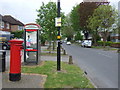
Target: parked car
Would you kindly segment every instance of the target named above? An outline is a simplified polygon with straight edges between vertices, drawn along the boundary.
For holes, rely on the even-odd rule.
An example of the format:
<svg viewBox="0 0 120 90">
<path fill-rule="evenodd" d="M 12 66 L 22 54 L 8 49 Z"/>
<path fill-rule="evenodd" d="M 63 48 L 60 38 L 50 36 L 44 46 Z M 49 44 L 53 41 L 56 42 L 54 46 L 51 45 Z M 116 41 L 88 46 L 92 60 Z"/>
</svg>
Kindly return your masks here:
<svg viewBox="0 0 120 90">
<path fill-rule="evenodd" d="M 81 46 L 84 47 L 91 47 L 92 45 L 92 41 L 90 40 L 85 40 L 81 42 Z"/>
<path fill-rule="evenodd" d="M 6 41 L 7 42 L 2 42 L 2 49 L 5 50 L 9 50 L 10 48 L 10 43 Z"/>
<path fill-rule="evenodd" d="M 65 44 L 70 45 L 71 45 L 71 42 L 69 41 Z"/>
</svg>

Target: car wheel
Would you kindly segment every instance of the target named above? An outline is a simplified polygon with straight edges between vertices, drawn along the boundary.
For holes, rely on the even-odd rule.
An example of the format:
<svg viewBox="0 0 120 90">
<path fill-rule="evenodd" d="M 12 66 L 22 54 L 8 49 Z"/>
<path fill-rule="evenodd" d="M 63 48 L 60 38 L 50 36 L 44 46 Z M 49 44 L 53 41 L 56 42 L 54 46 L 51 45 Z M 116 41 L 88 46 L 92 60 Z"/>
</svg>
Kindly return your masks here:
<svg viewBox="0 0 120 90">
<path fill-rule="evenodd" d="M 7 50 L 7 46 L 5 45 L 3 45 L 2 48 L 3 50 Z"/>
</svg>

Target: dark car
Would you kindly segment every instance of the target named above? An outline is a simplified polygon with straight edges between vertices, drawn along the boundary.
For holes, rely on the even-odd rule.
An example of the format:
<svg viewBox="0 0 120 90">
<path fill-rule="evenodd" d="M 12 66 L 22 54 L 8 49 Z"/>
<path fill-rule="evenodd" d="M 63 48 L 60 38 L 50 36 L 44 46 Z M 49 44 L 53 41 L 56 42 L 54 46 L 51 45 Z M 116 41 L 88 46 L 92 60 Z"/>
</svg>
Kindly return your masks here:
<svg viewBox="0 0 120 90">
<path fill-rule="evenodd" d="M 9 50 L 10 48 L 10 44 L 7 40 L 6 42 L 2 42 L 2 49 L 5 50 Z"/>
</svg>

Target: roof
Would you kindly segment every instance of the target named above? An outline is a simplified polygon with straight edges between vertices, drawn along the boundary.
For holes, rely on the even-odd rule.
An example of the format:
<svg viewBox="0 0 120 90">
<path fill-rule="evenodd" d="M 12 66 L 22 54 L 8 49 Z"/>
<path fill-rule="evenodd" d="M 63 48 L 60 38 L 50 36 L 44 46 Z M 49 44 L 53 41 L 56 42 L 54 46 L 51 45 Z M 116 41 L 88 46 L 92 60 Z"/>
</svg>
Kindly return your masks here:
<svg viewBox="0 0 120 90">
<path fill-rule="evenodd" d="M 13 25 L 17 25 L 24 26 L 24 24 L 18 20 L 9 15 L 4 15 L 6 16 L 2 16 L 2 20 L 5 22 L 7 22 Z"/>
</svg>

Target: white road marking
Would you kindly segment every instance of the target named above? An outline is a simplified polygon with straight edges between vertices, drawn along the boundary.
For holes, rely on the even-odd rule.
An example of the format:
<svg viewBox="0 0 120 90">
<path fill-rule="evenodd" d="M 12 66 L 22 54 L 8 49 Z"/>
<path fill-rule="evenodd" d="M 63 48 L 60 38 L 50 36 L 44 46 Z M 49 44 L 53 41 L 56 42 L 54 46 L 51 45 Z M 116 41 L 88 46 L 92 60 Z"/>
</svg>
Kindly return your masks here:
<svg viewBox="0 0 120 90">
<path fill-rule="evenodd" d="M 105 54 L 101 53 L 97 53 L 104 56 L 105 56 L 109 58 L 112 58 L 112 56 Z"/>
</svg>

